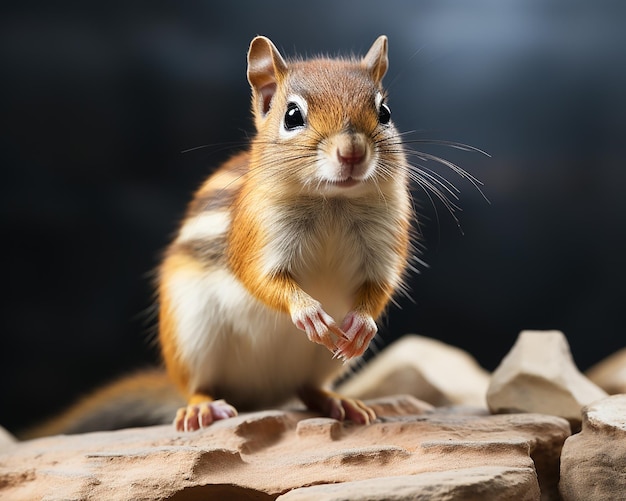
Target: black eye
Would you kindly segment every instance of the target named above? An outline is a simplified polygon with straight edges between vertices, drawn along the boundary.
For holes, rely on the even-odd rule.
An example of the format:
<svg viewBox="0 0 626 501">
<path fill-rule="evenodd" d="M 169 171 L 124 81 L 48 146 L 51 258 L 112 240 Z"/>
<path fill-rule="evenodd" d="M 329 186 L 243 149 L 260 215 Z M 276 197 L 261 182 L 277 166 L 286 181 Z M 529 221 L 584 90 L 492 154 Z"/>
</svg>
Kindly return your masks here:
<svg viewBox="0 0 626 501">
<path fill-rule="evenodd" d="M 384 125 L 388 124 L 391 118 L 391 111 L 387 104 L 383 103 L 381 103 L 379 113 L 379 122 Z"/>
<path fill-rule="evenodd" d="M 289 131 L 305 125 L 304 117 L 298 105 L 294 102 L 290 102 L 287 106 L 287 110 L 284 117 L 284 125 L 285 129 Z"/>
</svg>

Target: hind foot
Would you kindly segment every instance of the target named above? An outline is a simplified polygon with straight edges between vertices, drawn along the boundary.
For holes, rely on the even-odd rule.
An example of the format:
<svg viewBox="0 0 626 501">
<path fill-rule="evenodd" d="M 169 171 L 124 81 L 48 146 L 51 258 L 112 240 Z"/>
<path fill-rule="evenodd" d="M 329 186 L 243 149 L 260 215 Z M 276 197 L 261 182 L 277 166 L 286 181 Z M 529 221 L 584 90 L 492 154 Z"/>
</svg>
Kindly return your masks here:
<svg viewBox="0 0 626 501">
<path fill-rule="evenodd" d="M 189 404 L 185 407 L 179 409 L 174 420 L 174 425 L 177 431 L 195 431 L 209 426 L 215 421 L 232 417 L 237 416 L 237 410 L 224 400 L 205 400 L 194 403 L 194 399 L 191 399 Z"/>
<path fill-rule="evenodd" d="M 367 425 L 372 423 L 376 418 L 375 412 L 360 400 L 344 397 L 336 393 L 316 388 L 304 388 L 298 392 L 301 399 L 305 404 L 309 410 L 320 412 L 326 416 L 340 421 L 349 420 L 355 423 Z"/>
</svg>

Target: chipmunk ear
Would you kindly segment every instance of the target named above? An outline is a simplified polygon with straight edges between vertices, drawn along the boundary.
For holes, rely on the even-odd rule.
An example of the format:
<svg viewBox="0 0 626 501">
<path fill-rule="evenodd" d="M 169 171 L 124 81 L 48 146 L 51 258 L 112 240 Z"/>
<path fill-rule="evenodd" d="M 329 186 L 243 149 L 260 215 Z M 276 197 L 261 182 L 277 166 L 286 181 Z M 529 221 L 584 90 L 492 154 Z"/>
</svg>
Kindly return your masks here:
<svg viewBox="0 0 626 501">
<path fill-rule="evenodd" d="M 379 85 L 387 70 L 388 66 L 387 46 L 388 47 L 387 37 L 384 34 L 378 37 L 362 60 L 362 64 L 369 70 L 375 82 Z"/>
<path fill-rule="evenodd" d="M 284 77 L 287 71 L 287 64 L 271 40 L 262 36 L 257 36 L 252 41 L 250 45 L 247 58 L 248 62 L 247 77 L 253 91 L 253 111 L 257 119 L 263 118 L 270 108 L 270 103 L 276 91 L 277 86 Z"/>
</svg>

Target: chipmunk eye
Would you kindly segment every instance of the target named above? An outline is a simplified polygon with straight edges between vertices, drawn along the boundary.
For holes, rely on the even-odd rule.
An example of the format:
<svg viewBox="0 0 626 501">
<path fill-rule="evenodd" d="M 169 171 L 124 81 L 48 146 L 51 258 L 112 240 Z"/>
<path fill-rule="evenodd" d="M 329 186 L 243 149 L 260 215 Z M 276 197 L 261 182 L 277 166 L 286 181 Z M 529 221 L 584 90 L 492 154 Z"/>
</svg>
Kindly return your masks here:
<svg viewBox="0 0 626 501">
<path fill-rule="evenodd" d="M 387 104 L 386 103 L 382 103 L 380 104 L 379 115 L 379 122 L 384 125 L 388 124 L 391 118 L 391 111 Z"/>
<path fill-rule="evenodd" d="M 301 111 L 299 106 L 294 102 L 290 102 L 287 106 L 287 110 L 284 117 L 284 126 L 286 130 L 290 131 L 299 127 L 303 127 L 305 123 L 304 117 Z"/>
</svg>

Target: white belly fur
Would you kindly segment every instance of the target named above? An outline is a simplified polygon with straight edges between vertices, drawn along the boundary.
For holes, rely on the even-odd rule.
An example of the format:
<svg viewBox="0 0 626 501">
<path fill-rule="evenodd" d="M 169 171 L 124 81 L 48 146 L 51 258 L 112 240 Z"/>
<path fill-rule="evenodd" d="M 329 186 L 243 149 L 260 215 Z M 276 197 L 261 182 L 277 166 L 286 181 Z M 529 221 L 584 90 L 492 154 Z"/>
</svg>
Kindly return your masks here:
<svg viewBox="0 0 626 501">
<path fill-rule="evenodd" d="M 345 366 L 324 347 L 308 340 L 305 333 L 294 327 L 288 315 L 271 310 L 250 295 L 233 275 L 226 269 L 213 269 L 201 276 L 181 274 L 169 283 L 178 326 L 177 334 L 181 357 L 190 370 L 190 391 L 204 391 L 225 399 L 242 410 L 275 405 L 295 395 L 296 390 L 303 385 L 321 386 L 340 373 Z M 316 297 L 339 324 L 348 310 L 348 301 L 344 294 L 338 294 L 336 287 L 333 296 Z M 324 295 L 324 288 L 311 292 Z"/>
</svg>

